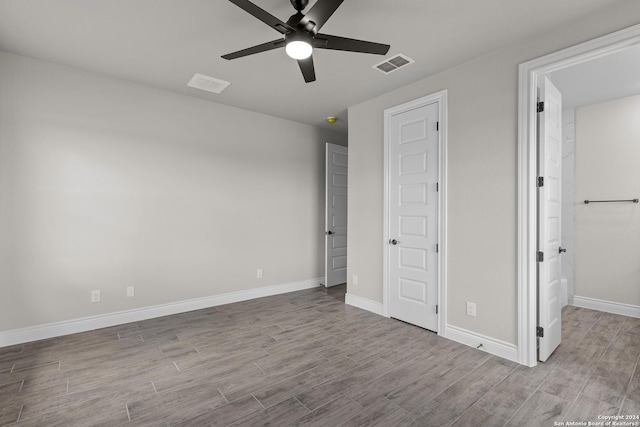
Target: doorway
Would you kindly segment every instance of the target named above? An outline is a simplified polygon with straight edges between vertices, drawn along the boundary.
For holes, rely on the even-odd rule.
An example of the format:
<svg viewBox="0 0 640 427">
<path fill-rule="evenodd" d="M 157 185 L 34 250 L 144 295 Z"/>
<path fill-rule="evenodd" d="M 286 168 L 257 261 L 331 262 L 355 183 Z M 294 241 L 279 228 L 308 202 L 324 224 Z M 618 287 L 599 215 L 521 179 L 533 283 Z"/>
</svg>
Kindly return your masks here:
<svg viewBox="0 0 640 427">
<path fill-rule="evenodd" d="M 334 144 L 326 143 L 325 192 L 325 287 L 330 287 L 346 283 L 347 265 L 347 207 L 348 185 L 348 148 Z"/>
<path fill-rule="evenodd" d="M 385 247 L 383 257 L 383 314 L 433 331 L 443 335 L 446 323 L 446 184 L 446 110 L 447 92 L 443 91 L 385 110 L 384 171 L 385 182 L 384 201 L 384 225 Z"/>
<path fill-rule="evenodd" d="M 640 45 L 640 24 L 599 38 L 525 63 L 520 65 L 519 106 L 518 173 L 519 177 L 518 190 L 518 328 L 518 356 L 520 363 L 530 366 L 537 365 L 537 306 L 546 302 L 538 300 L 537 290 L 538 274 L 538 239 L 539 232 L 537 217 L 538 202 L 537 142 L 538 134 L 536 122 L 537 116 L 537 90 L 543 77 L 549 73 L 605 57 Z"/>
<path fill-rule="evenodd" d="M 634 202 L 640 195 L 640 184 L 637 166 L 640 159 L 640 148 L 637 144 L 640 132 L 636 122 L 640 111 L 640 45 L 605 57 L 551 73 L 549 77 L 563 94 L 563 182 L 563 207 L 562 246 L 569 251 L 562 256 L 563 300 L 569 304 L 627 316 L 640 317 L 639 269 L 640 248 L 637 244 L 640 231 L 640 205 Z"/>
</svg>

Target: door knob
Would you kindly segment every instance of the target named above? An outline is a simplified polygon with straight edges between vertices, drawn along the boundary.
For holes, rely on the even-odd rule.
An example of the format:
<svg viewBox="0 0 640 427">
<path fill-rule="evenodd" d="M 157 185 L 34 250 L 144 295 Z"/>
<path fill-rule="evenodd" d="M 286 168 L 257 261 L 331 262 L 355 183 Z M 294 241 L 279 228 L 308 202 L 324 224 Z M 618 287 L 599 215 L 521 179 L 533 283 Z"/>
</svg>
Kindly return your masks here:
<svg viewBox="0 0 640 427">
<path fill-rule="evenodd" d="M 393 245 L 397 245 L 397 244 L 401 243 L 401 242 L 395 239 L 393 239 L 388 242 Z"/>
<path fill-rule="evenodd" d="M 559 254 L 561 254 L 568 251 L 567 250 L 566 248 L 565 248 L 559 247 Z"/>
<path fill-rule="evenodd" d="M 332 235 L 335 233 L 332 231 L 328 231 L 324 234 L 328 235 Z"/>
</svg>

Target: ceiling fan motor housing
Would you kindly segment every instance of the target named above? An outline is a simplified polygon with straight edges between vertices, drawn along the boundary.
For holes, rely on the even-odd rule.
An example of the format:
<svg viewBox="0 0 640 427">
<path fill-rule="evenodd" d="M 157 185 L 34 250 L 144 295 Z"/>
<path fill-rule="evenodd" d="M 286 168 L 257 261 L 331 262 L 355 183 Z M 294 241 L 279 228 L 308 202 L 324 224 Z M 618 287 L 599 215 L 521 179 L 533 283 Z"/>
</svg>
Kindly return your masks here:
<svg viewBox="0 0 640 427">
<path fill-rule="evenodd" d="M 313 35 L 302 32 L 298 32 L 296 33 L 286 34 L 285 37 L 285 43 L 287 44 L 294 41 L 300 41 L 308 43 L 308 44 L 312 44 Z"/>
</svg>

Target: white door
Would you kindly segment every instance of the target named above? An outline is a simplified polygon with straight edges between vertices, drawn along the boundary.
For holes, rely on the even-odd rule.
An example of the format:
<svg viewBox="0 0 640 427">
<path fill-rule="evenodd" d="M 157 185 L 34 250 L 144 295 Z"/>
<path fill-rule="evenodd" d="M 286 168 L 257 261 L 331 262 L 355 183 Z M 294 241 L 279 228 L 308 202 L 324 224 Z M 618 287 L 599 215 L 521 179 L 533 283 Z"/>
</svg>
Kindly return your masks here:
<svg viewBox="0 0 640 427">
<path fill-rule="evenodd" d="M 347 257 L 347 191 L 348 187 L 347 174 L 348 160 L 347 147 L 326 143 L 326 191 L 325 204 L 326 208 L 325 231 L 325 287 L 346 283 Z"/>
<path fill-rule="evenodd" d="M 545 362 L 561 342 L 561 313 L 560 294 L 561 272 L 561 199 L 562 129 L 562 95 L 546 76 L 541 83 L 540 94 L 543 110 L 539 115 L 538 146 L 538 172 L 539 180 L 538 187 L 538 274 L 538 359 Z"/>
<path fill-rule="evenodd" d="M 438 237 L 438 185 L 439 137 L 438 124 L 439 106 L 437 102 L 395 114 L 388 121 L 389 159 L 389 210 L 388 214 L 389 222 L 389 268 L 389 313 L 391 317 L 437 332 L 438 326 L 437 304 L 438 298 L 438 255 L 437 251 Z"/>
</svg>

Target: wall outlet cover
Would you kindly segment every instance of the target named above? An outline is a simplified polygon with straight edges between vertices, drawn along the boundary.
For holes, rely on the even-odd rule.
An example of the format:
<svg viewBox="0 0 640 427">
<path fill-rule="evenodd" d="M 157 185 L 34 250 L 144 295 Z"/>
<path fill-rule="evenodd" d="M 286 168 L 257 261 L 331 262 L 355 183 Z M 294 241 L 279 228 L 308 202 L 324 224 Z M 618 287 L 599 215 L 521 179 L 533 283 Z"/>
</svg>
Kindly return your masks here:
<svg viewBox="0 0 640 427">
<path fill-rule="evenodd" d="M 93 290 L 91 293 L 91 302 L 94 303 L 100 302 L 101 298 L 101 294 L 100 290 Z"/>
<path fill-rule="evenodd" d="M 475 317 L 476 315 L 476 304 L 471 302 L 467 302 L 467 309 L 466 311 L 468 316 L 472 316 Z"/>
</svg>

